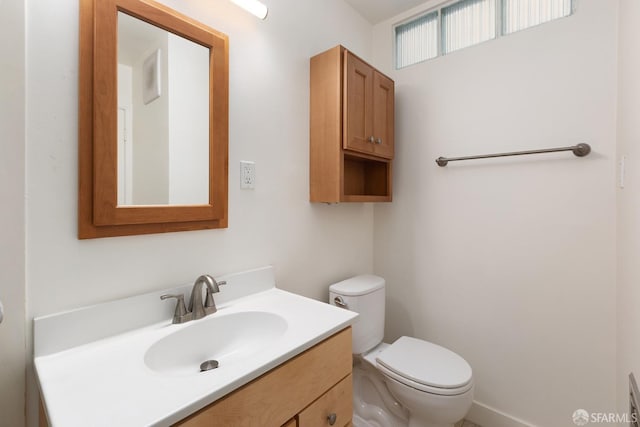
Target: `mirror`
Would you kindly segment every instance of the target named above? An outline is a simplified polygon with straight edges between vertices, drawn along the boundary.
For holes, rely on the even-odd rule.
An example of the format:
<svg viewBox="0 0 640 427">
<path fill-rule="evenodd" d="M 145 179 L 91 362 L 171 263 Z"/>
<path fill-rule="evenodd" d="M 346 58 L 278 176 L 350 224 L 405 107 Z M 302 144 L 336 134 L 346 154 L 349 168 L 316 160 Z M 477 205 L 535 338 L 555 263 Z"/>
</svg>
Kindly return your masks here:
<svg viewBox="0 0 640 427">
<path fill-rule="evenodd" d="M 80 28 L 79 177 L 79 238 L 88 238 L 227 227 L 228 136 L 228 37 L 161 4 L 148 0 L 81 0 Z"/>
<path fill-rule="evenodd" d="M 118 73 L 117 77 L 118 89 L 118 147 L 118 206 L 131 205 L 159 205 L 206 204 L 208 200 L 208 152 L 209 108 L 208 104 L 209 84 L 209 51 L 206 47 L 118 11 Z"/>
</svg>

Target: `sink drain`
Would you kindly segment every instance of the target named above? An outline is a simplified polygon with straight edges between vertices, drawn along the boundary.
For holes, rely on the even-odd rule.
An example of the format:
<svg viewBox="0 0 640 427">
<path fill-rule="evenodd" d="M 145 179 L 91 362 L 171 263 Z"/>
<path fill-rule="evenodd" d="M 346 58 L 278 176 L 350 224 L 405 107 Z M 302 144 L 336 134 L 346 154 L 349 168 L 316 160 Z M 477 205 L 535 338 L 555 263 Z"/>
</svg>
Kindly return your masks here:
<svg viewBox="0 0 640 427">
<path fill-rule="evenodd" d="M 218 361 L 214 360 L 207 360 L 200 365 L 200 371 L 203 372 L 218 368 L 219 364 Z"/>
</svg>

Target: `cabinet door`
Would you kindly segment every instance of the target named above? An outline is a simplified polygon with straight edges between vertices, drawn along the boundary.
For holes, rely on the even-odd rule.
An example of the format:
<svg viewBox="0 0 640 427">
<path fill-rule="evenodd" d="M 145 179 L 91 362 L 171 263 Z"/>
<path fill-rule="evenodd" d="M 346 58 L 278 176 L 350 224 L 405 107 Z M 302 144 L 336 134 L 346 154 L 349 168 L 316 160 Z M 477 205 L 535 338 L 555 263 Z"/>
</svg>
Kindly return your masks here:
<svg viewBox="0 0 640 427">
<path fill-rule="evenodd" d="M 394 152 L 394 82 L 385 76 L 375 71 L 373 72 L 373 119 L 374 153 L 379 156 L 387 158 L 393 158 Z"/>
<path fill-rule="evenodd" d="M 329 426 L 342 427 L 346 426 L 351 422 L 353 410 L 352 395 L 352 375 L 350 374 L 305 409 L 298 414 L 298 427 L 318 427 Z"/>
<path fill-rule="evenodd" d="M 374 142 L 372 121 L 373 83 L 374 70 L 368 65 L 347 51 L 344 52 L 344 87 L 343 148 L 371 154 L 374 152 Z"/>
</svg>

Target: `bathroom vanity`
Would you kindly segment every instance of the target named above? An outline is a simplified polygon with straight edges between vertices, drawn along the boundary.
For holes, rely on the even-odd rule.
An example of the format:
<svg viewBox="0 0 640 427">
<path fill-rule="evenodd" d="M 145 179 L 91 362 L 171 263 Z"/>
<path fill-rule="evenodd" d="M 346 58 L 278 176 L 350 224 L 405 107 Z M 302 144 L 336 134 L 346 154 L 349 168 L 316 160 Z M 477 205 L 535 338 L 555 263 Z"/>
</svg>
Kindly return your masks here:
<svg viewBox="0 0 640 427">
<path fill-rule="evenodd" d="M 272 268 L 268 267 L 218 278 L 228 283 L 215 297 L 219 311 L 204 318 L 181 324 L 171 324 L 175 301 L 160 301 L 159 296 L 168 291 L 158 292 L 34 319 L 34 362 L 43 402 L 43 426 L 193 426 L 218 425 L 241 426 L 348 426 L 352 415 L 352 384 L 351 325 L 358 314 L 277 289 Z M 200 372 L 200 363 L 207 359 L 219 361 L 218 369 Z M 189 292 L 191 285 L 168 290 L 174 294 Z"/>
<path fill-rule="evenodd" d="M 352 390 L 351 329 L 347 328 L 225 397 L 176 424 L 187 427 L 201 427 L 215 425 L 244 426 L 270 426 L 305 427 L 331 425 L 340 426 L 348 425 L 352 416 Z"/>
</svg>

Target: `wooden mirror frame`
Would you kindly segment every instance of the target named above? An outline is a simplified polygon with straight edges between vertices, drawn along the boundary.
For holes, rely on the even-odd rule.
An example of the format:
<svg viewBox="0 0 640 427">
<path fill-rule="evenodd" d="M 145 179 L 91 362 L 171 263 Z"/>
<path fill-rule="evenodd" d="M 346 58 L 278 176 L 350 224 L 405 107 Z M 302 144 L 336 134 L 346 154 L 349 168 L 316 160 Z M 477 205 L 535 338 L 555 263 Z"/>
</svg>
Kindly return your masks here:
<svg viewBox="0 0 640 427">
<path fill-rule="evenodd" d="M 80 239 L 218 228 L 227 228 L 228 199 L 228 37 L 153 0 L 80 0 L 79 99 L 79 202 L 78 234 Z M 117 16 L 118 10 L 122 12 L 206 47 L 210 49 L 209 122 L 209 203 L 203 205 L 117 206 Z"/>
</svg>

